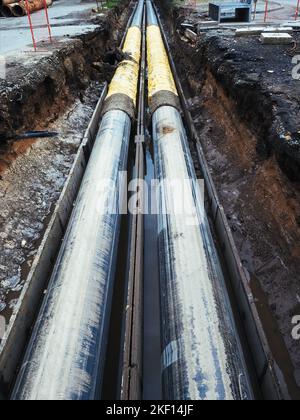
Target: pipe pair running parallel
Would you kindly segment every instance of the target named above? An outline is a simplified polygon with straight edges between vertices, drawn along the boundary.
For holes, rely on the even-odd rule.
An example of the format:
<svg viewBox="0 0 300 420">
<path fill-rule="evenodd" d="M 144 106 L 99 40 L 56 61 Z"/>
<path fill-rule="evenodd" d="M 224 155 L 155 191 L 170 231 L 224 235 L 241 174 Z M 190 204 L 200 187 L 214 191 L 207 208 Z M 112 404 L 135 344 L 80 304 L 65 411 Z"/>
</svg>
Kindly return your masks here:
<svg viewBox="0 0 300 420">
<path fill-rule="evenodd" d="M 12 399 L 47 400 L 65 399 L 70 400 L 97 399 L 101 395 L 109 329 L 121 216 L 116 209 L 119 203 L 113 190 L 121 190 L 127 187 L 119 183 L 119 171 L 126 171 L 131 128 L 135 113 L 141 49 L 144 0 L 139 0 L 123 49 L 126 59 L 120 63 L 112 80 L 104 106 L 101 124 L 69 225 L 12 395 Z M 165 399 L 180 400 L 193 399 L 198 400 L 251 399 L 253 395 L 242 348 L 235 323 L 218 256 L 202 204 L 203 199 L 199 191 L 180 110 L 180 102 L 152 1 L 147 0 L 147 35 L 149 104 L 152 116 L 156 174 L 159 181 L 190 180 L 185 197 L 189 208 L 194 207 L 193 223 L 187 223 L 186 216 L 172 212 L 172 202 L 183 199 L 178 192 L 165 187 L 162 181 L 158 194 L 162 210 L 158 216 L 159 227 L 158 238 L 160 247 L 162 358 L 163 394 Z"/>
</svg>

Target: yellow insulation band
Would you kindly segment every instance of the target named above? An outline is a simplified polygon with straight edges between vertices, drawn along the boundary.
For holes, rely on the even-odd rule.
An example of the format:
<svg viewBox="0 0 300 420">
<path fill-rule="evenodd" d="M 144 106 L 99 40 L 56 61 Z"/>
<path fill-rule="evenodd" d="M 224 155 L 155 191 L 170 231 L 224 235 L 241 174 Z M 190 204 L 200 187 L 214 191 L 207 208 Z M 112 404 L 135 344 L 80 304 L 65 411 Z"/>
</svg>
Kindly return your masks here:
<svg viewBox="0 0 300 420">
<path fill-rule="evenodd" d="M 157 93 L 161 91 L 169 91 L 173 93 L 178 96 L 176 87 L 163 41 L 159 27 L 154 25 L 147 28 L 147 44 L 148 66 L 148 74 L 149 80 L 148 82 L 149 98 L 151 98 Z"/>
<path fill-rule="evenodd" d="M 126 95 L 136 104 L 137 91 L 141 51 L 141 30 L 137 27 L 133 27 L 128 30 L 123 49 L 124 54 L 127 56 L 125 60 L 120 63 L 117 69 L 110 85 L 107 97 L 108 98 L 113 95 L 118 94 L 122 94 Z"/>
<path fill-rule="evenodd" d="M 139 63 L 141 54 L 141 30 L 137 27 L 131 27 L 133 28 L 129 28 L 125 41 L 123 49 L 123 52 L 125 52 L 129 54 L 133 57 L 135 61 Z"/>
</svg>

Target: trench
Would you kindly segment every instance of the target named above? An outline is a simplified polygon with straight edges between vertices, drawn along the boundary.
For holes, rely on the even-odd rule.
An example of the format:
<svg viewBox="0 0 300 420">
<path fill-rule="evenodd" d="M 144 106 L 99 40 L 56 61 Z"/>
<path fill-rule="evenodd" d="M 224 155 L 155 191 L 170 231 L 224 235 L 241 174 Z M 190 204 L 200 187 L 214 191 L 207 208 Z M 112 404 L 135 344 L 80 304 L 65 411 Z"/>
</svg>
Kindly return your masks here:
<svg viewBox="0 0 300 420">
<path fill-rule="evenodd" d="M 158 5 L 168 37 L 173 55 L 190 109 L 221 203 L 224 208 L 253 295 L 260 318 L 282 382 L 286 388 L 285 398 L 300 399 L 300 371 L 299 344 L 291 336 L 293 316 L 299 313 L 299 294 L 300 286 L 299 263 L 299 242 L 300 186 L 294 171 L 294 163 L 282 155 L 277 151 L 271 150 L 271 126 L 273 122 L 268 107 L 264 107 L 265 93 L 259 89 L 246 92 L 242 89 L 238 90 L 227 81 L 238 77 L 233 73 L 227 76 L 225 64 L 228 57 L 212 61 L 211 56 L 217 36 L 206 42 L 205 36 L 195 45 L 180 32 L 180 25 L 184 18 L 177 10 L 170 10 L 167 5 Z M 242 105 L 249 99 L 248 113 Z M 187 13 L 186 19 L 192 23 L 192 17 Z M 222 77 L 215 76 L 222 67 Z M 191 143 L 192 151 L 195 144 Z"/>
<path fill-rule="evenodd" d="M 207 64 L 205 48 L 197 50 L 180 37 L 172 20 L 165 21 L 174 58 L 183 83 L 184 90 L 222 203 L 232 230 L 244 268 L 247 273 L 258 311 L 277 365 L 286 383 L 288 395 L 293 399 L 300 399 L 300 359 L 297 343 L 291 339 L 291 318 L 299 313 L 299 243 L 300 197 L 299 184 L 283 170 L 279 157 L 271 153 L 261 139 L 270 117 L 265 115 L 263 125 L 259 119 L 250 123 L 238 109 L 234 100 Z M 0 158 L 0 209 L 1 253 L 3 260 L 0 267 L 0 313 L 9 320 L 52 212 L 63 186 L 102 88 L 103 80 L 109 80 L 114 71 L 115 47 L 119 42 L 130 12 L 130 8 L 111 18 L 118 25 L 111 35 L 105 27 L 95 34 L 76 40 L 74 46 L 65 50 L 58 61 L 58 68 L 51 67 L 53 73 L 45 75 L 40 85 L 24 89 L 26 101 L 13 101 L 14 90 L 6 109 L 0 109 L 0 133 L 18 133 L 31 129 L 54 129 L 60 132 L 59 138 L 1 143 Z M 158 273 L 153 273 L 152 267 L 157 266 L 156 221 L 152 216 L 146 216 L 145 220 L 144 325 L 144 399 L 160 399 L 161 395 Z M 117 399 L 120 385 L 120 366 L 124 303 L 126 256 L 120 252 L 111 323 L 106 380 L 106 398 Z M 147 153 L 147 182 L 153 178 L 153 165 L 150 149 Z M 123 223 L 120 249 L 127 248 L 128 226 Z M 199 167 L 193 143 L 191 145 L 196 171 Z M 253 131 L 253 124 L 262 127 L 263 134 Z M 261 97 L 258 91 L 256 99 L 258 108 Z M 17 115 L 16 119 L 5 118 L 5 115 Z"/>
<path fill-rule="evenodd" d="M 144 215 L 143 278 L 143 312 L 142 351 L 143 366 L 142 371 L 143 381 L 141 395 L 143 400 L 162 400 L 161 355 L 161 329 L 160 306 L 158 242 L 157 237 L 157 216 L 149 213 Z M 125 332 L 125 318 L 129 271 L 130 264 L 131 216 L 123 216 L 120 236 L 116 275 L 112 303 L 108 343 L 104 380 L 103 392 L 101 396 L 101 400 L 119 400 L 121 395 L 122 367 Z M 152 144 L 147 144 L 145 159 L 146 163 L 145 180 L 148 186 L 148 202 L 150 208 L 153 197 L 151 193 L 151 182 L 155 178 L 152 151 Z M 128 173 L 134 173 L 134 150 L 131 146 L 129 153 Z M 132 146 L 135 139 L 131 139 Z"/>
<path fill-rule="evenodd" d="M 118 49 L 133 7 L 130 1 L 124 0 L 121 4 L 108 12 L 95 28 L 94 32 L 79 36 L 49 54 L 32 65 L 22 67 L 16 72 L 16 64 L 8 64 L 8 79 L 0 82 L 0 224 L 0 315 L 4 317 L 8 325 L 44 235 L 73 163 L 84 134 L 103 89 L 104 82 L 109 82 L 116 68 Z M 52 138 L 14 140 L 14 136 L 33 130 L 54 131 L 59 134 Z"/>
<path fill-rule="evenodd" d="M 144 277 L 144 327 L 143 378 L 144 383 L 143 388 L 143 400 L 162 400 L 161 357 L 161 326 L 160 303 L 159 266 L 159 255 L 157 235 L 158 229 L 156 215 L 147 214 L 145 217 L 145 224 Z M 146 180 L 149 187 L 149 196 L 151 195 L 151 181 L 155 178 L 153 156 L 152 157 L 151 147 L 147 150 L 146 159 Z M 149 204 L 151 198 L 149 197 Z"/>
</svg>

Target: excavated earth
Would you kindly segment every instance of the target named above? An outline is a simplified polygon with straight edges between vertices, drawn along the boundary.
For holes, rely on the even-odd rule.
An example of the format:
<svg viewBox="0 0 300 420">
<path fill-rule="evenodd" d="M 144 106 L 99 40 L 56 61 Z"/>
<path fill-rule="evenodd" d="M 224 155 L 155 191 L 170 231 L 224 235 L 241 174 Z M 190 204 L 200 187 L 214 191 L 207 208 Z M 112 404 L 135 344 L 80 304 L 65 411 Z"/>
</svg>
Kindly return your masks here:
<svg viewBox="0 0 300 420">
<path fill-rule="evenodd" d="M 184 88 L 221 201 L 224 206 L 256 303 L 270 346 L 286 384 L 286 396 L 300 400 L 300 361 L 299 342 L 292 339 L 292 317 L 300 314 L 300 197 L 299 180 L 300 176 L 299 99 L 300 81 L 292 79 L 292 57 L 298 53 L 285 46 L 262 46 L 257 37 L 236 39 L 232 30 L 212 30 L 199 34 L 197 42 L 193 43 L 185 37 L 179 26 L 183 22 L 198 23 L 198 16 L 187 9 L 167 9 L 167 2 L 159 2 L 177 67 L 184 83 Z M 109 81 L 114 71 L 114 50 L 119 43 L 132 9 L 128 0 L 124 0 L 121 5 L 99 21 L 92 33 L 80 36 L 41 59 L 30 57 L 8 61 L 7 79 L 0 82 L 0 314 L 9 319 L 56 202 L 59 196 L 105 80 Z M 13 136 L 29 130 L 52 130 L 60 132 L 57 138 L 20 141 L 5 141 L 6 136 Z M 300 40 L 299 34 L 293 34 L 296 40 Z"/>
<path fill-rule="evenodd" d="M 236 38 L 233 30 L 221 29 L 198 33 L 197 41 L 189 40 L 181 24 L 185 22 L 194 25 L 196 31 L 201 17 L 189 9 L 178 8 L 172 9 L 165 3 L 157 2 L 169 37 L 171 48 L 179 73 L 182 77 L 185 92 L 220 199 L 225 209 L 239 253 L 253 293 L 261 320 L 285 388 L 284 398 L 300 399 L 300 359 L 299 342 L 292 338 L 292 318 L 300 313 L 300 150 L 300 81 L 292 78 L 293 58 L 300 51 L 296 44 L 294 50 L 289 46 L 262 46 L 258 37 Z M 294 40 L 300 41 L 299 33 L 294 33 Z"/>
<path fill-rule="evenodd" d="M 48 54 L 44 58 L 25 57 L 16 57 L 7 61 L 7 79 L 0 81 L 0 315 L 5 317 L 8 322 L 21 290 L 55 205 L 59 197 L 96 104 L 101 94 L 104 81 L 109 81 L 115 70 L 115 56 L 133 6 L 128 0 L 124 0 L 119 6 L 107 12 L 105 16 L 99 18 L 94 31 L 69 41 L 58 48 L 48 49 Z M 31 139 L 21 141 L 5 140 L 9 137 L 32 130 L 47 130 L 59 132 L 58 137 L 35 140 Z"/>
</svg>

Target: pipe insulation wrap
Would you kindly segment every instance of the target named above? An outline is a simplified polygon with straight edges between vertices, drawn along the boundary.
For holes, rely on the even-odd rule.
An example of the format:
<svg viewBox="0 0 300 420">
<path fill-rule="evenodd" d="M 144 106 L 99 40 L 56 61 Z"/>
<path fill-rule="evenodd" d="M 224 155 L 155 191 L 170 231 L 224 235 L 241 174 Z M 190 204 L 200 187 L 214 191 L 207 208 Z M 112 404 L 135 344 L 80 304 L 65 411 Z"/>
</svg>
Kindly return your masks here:
<svg viewBox="0 0 300 420">
<path fill-rule="evenodd" d="M 106 100 L 115 95 L 126 95 L 132 102 L 136 108 L 137 89 L 138 83 L 139 70 L 141 55 L 141 49 L 142 33 L 141 31 L 144 7 L 144 0 L 139 0 L 138 4 L 129 29 L 128 29 L 124 44 L 122 51 L 125 58 L 119 65 L 111 82 Z"/>
<path fill-rule="evenodd" d="M 161 107 L 153 114 L 153 138 L 155 150 L 155 163 L 158 180 L 162 182 L 159 192 L 158 203 L 160 203 L 159 220 L 159 234 L 161 277 L 161 292 L 163 351 L 162 359 L 164 387 L 164 398 L 174 400 L 244 400 L 253 398 L 246 366 L 221 268 L 207 218 L 202 203 L 201 191 L 196 178 L 184 128 L 179 112 L 174 107 Z M 188 212 L 174 212 L 173 203 L 182 202 L 182 190 L 178 188 L 165 188 L 166 183 L 177 181 L 182 185 L 182 181 L 186 181 L 184 191 L 185 209 L 195 209 L 194 213 Z"/>
<path fill-rule="evenodd" d="M 123 49 L 123 53 L 129 57 L 129 59 L 125 59 L 118 67 L 109 88 L 107 99 L 114 95 L 119 94 L 123 94 L 129 97 L 133 102 L 136 106 L 137 88 L 137 83 L 139 72 L 139 67 L 141 52 L 141 38 L 142 36 L 140 28 L 136 27 L 131 27 L 128 31 Z"/>
<path fill-rule="evenodd" d="M 178 97 L 178 94 L 166 51 L 165 50 L 160 30 L 158 26 L 147 26 L 147 48 L 149 81 L 148 82 L 149 96 L 149 100 L 150 104 L 153 97 L 158 93 L 162 91 L 167 91 L 172 93 Z"/>
</svg>

